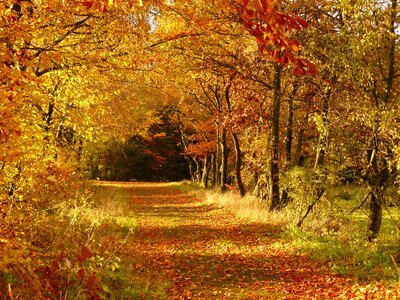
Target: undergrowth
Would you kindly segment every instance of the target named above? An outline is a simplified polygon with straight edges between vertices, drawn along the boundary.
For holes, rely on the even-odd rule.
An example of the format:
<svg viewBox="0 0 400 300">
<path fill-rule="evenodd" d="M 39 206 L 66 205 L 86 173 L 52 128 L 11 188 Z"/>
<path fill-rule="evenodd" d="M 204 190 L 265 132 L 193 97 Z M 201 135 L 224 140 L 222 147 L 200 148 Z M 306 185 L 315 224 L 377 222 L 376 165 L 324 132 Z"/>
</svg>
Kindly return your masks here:
<svg viewBox="0 0 400 300">
<path fill-rule="evenodd" d="M 54 198 L 51 206 L 30 211 L 34 222 L 26 220 L 17 228 L 14 223 L 14 229 L 7 240 L 2 238 L 0 248 L 2 260 L 0 264 L 0 299 L 95 299 L 106 298 L 110 295 L 117 295 L 119 299 L 131 299 L 137 296 L 132 287 L 132 283 L 128 282 L 131 268 L 129 260 L 124 260 L 123 247 L 133 234 L 137 225 L 135 216 L 127 209 L 129 193 L 124 189 L 104 189 L 83 183 L 78 185 L 79 193 L 75 192 L 66 197 L 64 193 L 58 200 Z"/>
</svg>

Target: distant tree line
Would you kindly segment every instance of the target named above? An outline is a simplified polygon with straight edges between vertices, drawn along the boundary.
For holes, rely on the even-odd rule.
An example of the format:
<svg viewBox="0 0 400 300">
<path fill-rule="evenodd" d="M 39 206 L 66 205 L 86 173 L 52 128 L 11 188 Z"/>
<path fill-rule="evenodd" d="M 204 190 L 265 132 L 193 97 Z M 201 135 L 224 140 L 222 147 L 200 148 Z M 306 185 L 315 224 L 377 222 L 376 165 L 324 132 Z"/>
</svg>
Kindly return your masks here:
<svg viewBox="0 0 400 300">
<path fill-rule="evenodd" d="M 171 117 L 171 111 L 166 108 L 163 108 L 158 111 L 156 120 L 143 135 L 135 134 L 126 140 L 116 139 L 107 140 L 101 143 L 97 143 L 86 159 L 86 163 L 85 167 L 87 175 L 92 179 L 116 181 L 179 181 L 189 178 L 189 169 L 184 157 L 182 154 L 183 150 L 180 141 L 180 137 L 177 125 L 172 122 Z"/>
</svg>

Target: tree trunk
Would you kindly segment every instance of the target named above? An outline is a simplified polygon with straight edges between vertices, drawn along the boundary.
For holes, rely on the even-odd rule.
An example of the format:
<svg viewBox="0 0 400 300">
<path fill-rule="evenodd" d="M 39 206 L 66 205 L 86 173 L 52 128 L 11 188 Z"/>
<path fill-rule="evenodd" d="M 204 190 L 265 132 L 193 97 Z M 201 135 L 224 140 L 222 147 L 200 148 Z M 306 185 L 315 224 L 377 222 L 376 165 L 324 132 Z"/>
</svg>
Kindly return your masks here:
<svg viewBox="0 0 400 300">
<path fill-rule="evenodd" d="M 234 143 L 235 148 L 236 158 L 235 173 L 238 187 L 240 194 L 242 197 L 245 196 L 246 192 L 244 186 L 241 176 L 242 155 L 242 152 L 240 147 L 239 140 L 236 133 L 232 132 L 232 135 Z"/>
<path fill-rule="evenodd" d="M 190 176 L 192 181 L 195 181 L 195 173 L 193 170 L 195 163 L 195 161 L 190 155 L 184 154 L 184 158 L 188 166 Z M 188 148 L 187 141 L 184 132 L 179 123 L 178 128 L 180 135 L 181 142 L 183 146 L 183 150 L 186 151 Z M 180 118 L 178 113 L 178 120 L 180 123 Z"/>
<path fill-rule="evenodd" d="M 45 114 L 44 119 L 46 123 L 45 130 L 46 132 L 50 131 L 50 127 L 52 122 L 53 115 L 55 108 L 54 100 L 52 99 L 50 103 L 48 104 L 48 108 L 46 113 Z"/>
<path fill-rule="evenodd" d="M 298 81 L 296 80 L 293 85 L 293 89 L 291 94 L 288 100 L 288 119 L 287 123 L 286 140 L 286 165 L 288 168 L 292 159 L 292 154 L 293 134 L 294 112 L 294 99 L 296 95 L 297 91 L 299 87 Z"/>
<path fill-rule="evenodd" d="M 322 109 L 322 132 L 319 133 L 319 137 L 316 156 L 315 161 L 314 168 L 318 168 L 318 167 L 323 165 L 325 157 L 326 150 L 328 139 L 328 133 L 326 127 L 328 127 L 328 124 L 329 104 L 332 92 L 332 89 L 330 85 L 327 89 L 323 98 Z M 335 78 L 331 81 L 335 82 Z"/>
<path fill-rule="evenodd" d="M 387 165 L 384 161 L 381 171 L 378 164 L 378 153 L 379 149 L 376 134 L 374 136 L 371 140 L 371 146 L 367 153 L 368 164 L 367 168 L 366 179 L 370 187 L 371 191 L 370 205 L 369 226 L 369 230 L 372 232 L 368 238 L 369 241 L 372 241 L 376 239 L 379 233 L 381 227 L 382 221 L 384 192 L 386 185 L 390 178 L 390 175 Z M 389 175 L 384 176 L 387 172 Z"/>
<path fill-rule="evenodd" d="M 217 129 L 216 146 L 215 165 L 215 188 L 220 187 L 221 179 L 221 151 L 221 135 L 219 125 L 217 125 Z"/>
<path fill-rule="evenodd" d="M 283 208 L 280 201 L 279 174 L 279 129 L 280 115 L 281 81 L 281 76 L 282 66 L 278 64 L 275 64 L 274 83 L 274 87 L 272 101 L 272 111 L 271 118 L 272 122 L 271 135 L 271 154 L 270 161 L 271 199 L 270 210 L 275 210 Z"/>
<path fill-rule="evenodd" d="M 250 186 L 253 190 L 252 194 L 258 197 L 259 197 L 259 191 L 258 187 L 259 177 L 259 173 L 257 171 L 253 171 L 252 178 L 250 181 L 251 185 Z"/>
<path fill-rule="evenodd" d="M 191 179 L 191 181 L 195 182 L 195 170 L 194 172 L 195 167 L 195 163 L 193 159 L 189 156 L 188 155 L 184 155 L 185 160 L 188 165 L 190 177 Z"/>
<path fill-rule="evenodd" d="M 209 176 L 211 164 L 210 159 L 210 155 L 208 154 L 206 154 L 204 159 L 203 166 L 203 171 L 202 175 L 201 184 L 203 187 L 208 188 Z"/>
<path fill-rule="evenodd" d="M 221 168 L 220 185 L 220 189 L 221 191 L 225 191 L 227 189 L 226 186 L 228 174 L 228 161 L 229 151 L 227 147 L 227 136 L 226 129 L 224 128 L 222 129 L 221 138 L 221 142 L 220 146 L 221 150 Z"/>
<path fill-rule="evenodd" d="M 294 157 L 294 164 L 297 166 L 302 166 L 303 164 L 302 157 L 301 159 L 301 154 L 303 142 L 304 134 L 305 130 L 304 128 L 300 128 L 298 135 L 296 149 Z"/>
<path fill-rule="evenodd" d="M 303 118 L 302 123 L 298 132 L 297 139 L 297 143 L 293 161 L 292 161 L 294 166 L 303 166 L 304 162 L 304 160 L 302 157 L 302 150 L 303 142 L 304 138 L 305 128 L 308 122 L 309 118 L 310 111 L 312 107 L 312 97 L 310 97 L 307 104 L 307 111 Z"/>
<path fill-rule="evenodd" d="M 322 165 L 323 165 L 325 156 L 325 138 L 320 135 L 319 138 L 318 142 L 318 146 L 315 161 L 314 168 L 316 168 Z"/>
<path fill-rule="evenodd" d="M 286 152 L 285 173 L 291 167 L 292 155 L 293 133 L 294 106 L 294 99 L 298 89 L 298 81 L 296 80 L 293 85 L 293 89 L 291 94 L 288 100 L 288 116 L 286 136 Z M 282 206 L 284 206 L 288 203 L 289 199 L 289 193 L 288 188 L 286 188 L 282 191 L 281 202 Z"/>
<path fill-rule="evenodd" d="M 211 186 L 213 189 L 216 185 L 217 179 L 217 170 L 216 155 L 217 154 L 213 153 L 211 155 Z"/>
<path fill-rule="evenodd" d="M 376 239 L 380 231 L 382 223 L 383 210 L 382 203 L 382 199 L 374 193 L 371 193 L 370 212 L 370 220 L 369 229 L 371 232 L 370 236 L 368 238 L 369 241 L 372 241 Z"/>
<path fill-rule="evenodd" d="M 201 166 L 199 160 L 195 158 L 193 158 L 194 162 L 195 162 L 196 170 L 194 173 L 194 178 L 196 183 L 200 183 L 201 181 Z"/>
</svg>

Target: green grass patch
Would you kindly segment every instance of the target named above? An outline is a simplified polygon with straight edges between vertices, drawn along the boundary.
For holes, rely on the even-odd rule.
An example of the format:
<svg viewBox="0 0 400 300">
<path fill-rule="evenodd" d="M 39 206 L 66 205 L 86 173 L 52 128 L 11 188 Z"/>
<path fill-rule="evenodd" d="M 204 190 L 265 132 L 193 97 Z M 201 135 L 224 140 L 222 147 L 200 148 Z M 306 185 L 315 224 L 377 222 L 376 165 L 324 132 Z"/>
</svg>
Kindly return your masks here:
<svg viewBox="0 0 400 300">
<path fill-rule="evenodd" d="M 299 247 L 299 251 L 307 254 L 314 260 L 326 263 L 336 272 L 342 275 L 350 275 L 356 277 L 360 282 L 373 281 L 386 281 L 393 282 L 398 280 L 398 274 L 390 256 L 398 256 L 399 246 L 393 241 L 389 244 L 382 241 L 371 243 L 359 236 L 355 236 L 350 239 L 344 239 L 339 235 L 335 237 L 329 236 L 322 237 L 318 235 L 301 231 L 300 229 L 291 227 L 284 232 L 283 237 L 292 242 Z"/>
<path fill-rule="evenodd" d="M 381 230 L 377 240 L 373 242 L 368 241 L 369 232 L 368 228 L 369 222 L 368 216 L 369 212 L 368 202 L 360 206 L 366 195 L 367 190 L 352 186 L 339 186 L 327 192 L 329 197 L 315 207 L 305 223 L 304 228 L 300 229 L 294 226 L 295 222 L 288 226 L 282 237 L 297 246 L 301 252 L 308 254 L 314 260 L 328 264 L 332 270 L 340 274 L 353 276 L 360 282 L 376 281 L 385 282 L 395 282 L 400 280 L 397 268 L 400 263 L 400 244 L 398 227 L 399 221 L 399 209 L 395 207 L 389 207 L 384 210 Z M 288 213 L 294 215 L 293 211 Z"/>
</svg>

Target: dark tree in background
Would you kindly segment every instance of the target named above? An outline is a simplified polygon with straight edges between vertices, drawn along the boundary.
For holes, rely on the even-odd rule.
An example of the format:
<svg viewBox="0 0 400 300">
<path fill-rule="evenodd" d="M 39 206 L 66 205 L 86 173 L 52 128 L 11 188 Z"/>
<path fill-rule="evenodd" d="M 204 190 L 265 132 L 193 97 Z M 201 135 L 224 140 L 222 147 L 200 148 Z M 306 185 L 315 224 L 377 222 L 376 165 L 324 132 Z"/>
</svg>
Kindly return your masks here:
<svg viewBox="0 0 400 300">
<path fill-rule="evenodd" d="M 87 171 L 90 178 L 95 179 L 117 181 L 178 181 L 190 178 L 187 164 L 182 154 L 183 151 L 180 142 L 180 137 L 177 125 L 173 122 L 171 118 L 173 111 L 168 108 L 160 108 L 156 114 L 156 122 L 152 124 L 144 135 L 134 135 L 125 141 L 117 140 L 111 140 L 97 146 L 96 151 L 93 151 Z"/>
<path fill-rule="evenodd" d="M 175 112 L 173 108 L 160 108 L 157 113 L 159 121 L 150 126 L 146 141 L 146 153 L 152 156 L 154 160 L 154 163 L 151 168 L 155 176 L 154 180 L 169 181 L 176 181 L 190 178 L 188 166 L 182 154 L 184 150 L 181 142 L 181 138 L 178 125 L 172 118 Z"/>
</svg>

